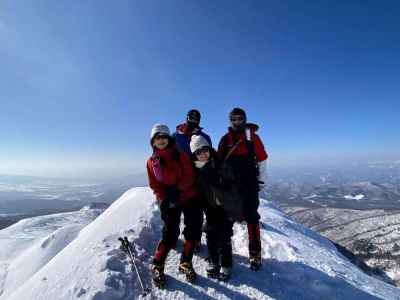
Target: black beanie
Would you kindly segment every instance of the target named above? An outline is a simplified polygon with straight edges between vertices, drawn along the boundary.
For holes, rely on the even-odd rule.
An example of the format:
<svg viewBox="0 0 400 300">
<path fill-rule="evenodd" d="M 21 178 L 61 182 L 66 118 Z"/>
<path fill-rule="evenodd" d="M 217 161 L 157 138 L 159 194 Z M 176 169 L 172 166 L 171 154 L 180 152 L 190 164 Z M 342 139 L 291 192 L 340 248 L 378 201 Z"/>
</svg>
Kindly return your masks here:
<svg viewBox="0 0 400 300">
<path fill-rule="evenodd" d="M 193 117 L 194 118 L 198 119 L 200 122 L 201 116 L 200 112 L 196 109 L 191 109 L 187 114 L 187 119 L 189 119 Z"/>
</svg>

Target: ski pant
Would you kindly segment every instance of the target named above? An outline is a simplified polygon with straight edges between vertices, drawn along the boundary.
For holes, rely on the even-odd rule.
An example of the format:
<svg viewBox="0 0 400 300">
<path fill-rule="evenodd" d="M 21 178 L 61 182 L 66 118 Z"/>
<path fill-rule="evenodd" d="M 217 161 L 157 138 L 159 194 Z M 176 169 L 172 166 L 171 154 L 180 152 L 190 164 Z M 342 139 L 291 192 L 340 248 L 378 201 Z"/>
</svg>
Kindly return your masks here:
<svg viewBox="0 0 400 300">
<path fill-rule="evenodd" d="M 245 221 L 249 224 L 255 224 L 259 222 L 260 218 L 260 216 L 258 212 L 259 204 L 259 200 L 258 187 L 253 184 L 242 184 L 244 185 L 239 185 L 238 190 L 239 193 L 243 199 L 243 216 Z"/>
<path fill-rule="evenodd" d="M 180 226 L 181 216 L 183 213 L 184 219 L 184 228 L 183 233 L 185 240 L 182 254 L 181 261 L 192 261 L 194 241 L 200 240 L 202 223 L 202 216 L 203 212 L 200 204 L 197 199 L 189 199 L 185 204 L 176 206 L 171 208 L 161 206 L 161 218 L 163 222 L 162 237 L 157 247 L 155 257 L 155 261 L 163 264 L 170 249 L 176 246 L 180 233 Z"/>
<path fill-rule="evenodd" d="M 260 216 L 258 212 L 259 202 L 258 187 L 249 183 L 248 185 L 243 187 L 239 189 L 239 192 L 242 196 L 244 200 L 243 203 L 243 215 L 248 227 L 249 247 L 249 251 L 250 255 L 255 255 L 261 252 L 260 226 L 259 224 Z"/>
<path fill-rule="evenodd" d="M 208 205 L 205 209 L 205 212 L 207 220 L 207 244 L 209 256 L 210 260 L 215 264 L 219 264 L 219 258 L 221 255 L 221 266 L 226 267 L 232 267 L 232 249 L 231 238 L 233 234 L 233 223 L 228 217 L 224 209 L 220 206 L 212 207 Z"/>
</svg>

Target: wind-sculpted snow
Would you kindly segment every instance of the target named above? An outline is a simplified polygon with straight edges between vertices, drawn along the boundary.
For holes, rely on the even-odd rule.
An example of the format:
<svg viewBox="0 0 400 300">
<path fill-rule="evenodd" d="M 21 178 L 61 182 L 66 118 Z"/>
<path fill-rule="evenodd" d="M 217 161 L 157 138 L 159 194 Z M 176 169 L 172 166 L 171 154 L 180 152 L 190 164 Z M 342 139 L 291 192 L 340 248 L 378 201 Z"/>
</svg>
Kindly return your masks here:
<svg viewBox="0 0 400 300">
<path fill-rule="evenodd" d="M 80 230 L 97 217 L 104 210 L 100 209 L 88 209 L 74 212 L 49 215 L 31 218 L 22 220 L 6 229 L 0 230 L 0 299 L 4 299 L 11 293 L 45 265 L 77 236 Z"/>
<path fill-rule="evenodd" d="M 234 257 L 234 272 L 231 281 L 224 283 L 206 278 L 206 251 L 203 238 L 203 248 L 199 255 L 194 256 L 194 266 L 198 274 L 198 282 L 192 285 L 184 281 L 177 269 L 182 243 L 178 244 L 177 251 L 173 250 L 168 258 L 166 267 L 167 285 L 165 290 L 155 290 L 144 299 L 280 299 L 284 300 L 301 299 L 329 300 L 340 299 L 372 300 L 377 299 L 400 299 L 400 290 L 366 275 L 338 253 L 330 241 L 291 220 L 269 202 L 262 200 L 260 209 L 262 230 L 263 254 L 263 269 L 258 272 L 251 272 L 247 262 L 247 231 L 245 224 L 235 224 L 233 241 Z M 150 283 L 148 268 L 154 248 L 161 233 L 161 226 L 159 212 L 151 192 L 148 188 L 136 188 L 128 191 L 101 215 L 82 230 L 76 238 L 7 299 L 12 300 L 20 299 L 51 300 L 79 299 L 108 300 L 141 298 L 137 277 L 131 273 L 125 254 L 119 249 L 118 236 L 125 235 L 136 244 L 137 264 L 146 284 Z"/>
</svg>

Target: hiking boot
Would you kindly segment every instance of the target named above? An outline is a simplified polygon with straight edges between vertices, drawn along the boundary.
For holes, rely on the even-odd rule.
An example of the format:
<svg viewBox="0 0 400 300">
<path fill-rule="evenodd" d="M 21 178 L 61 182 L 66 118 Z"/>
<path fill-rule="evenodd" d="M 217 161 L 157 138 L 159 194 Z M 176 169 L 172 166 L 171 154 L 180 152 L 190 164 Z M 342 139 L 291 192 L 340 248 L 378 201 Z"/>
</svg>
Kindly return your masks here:
<svg viewBox="0 0 400 300">
<path fill-rule="evenodd" d="M 161 289 L 163 289 L 165 286 L 165 278 L 164 269 L 164 265 L 160 265 L 154 264 L 151 270 L 152 272 L 152 280 L 155 286 Z"/>
<path fill-rule="evenodd" d="M 183 261 L 185 262 L 181 262 L 179 266 L 179 272 L 186 275 L 186 280 L 190 283 L 194 283 L 194 282 L 196 279 L 196 274 L 194 270 L 193 266 L 191 262 L 187 262 Z"/>
<path fill-rule="evenodd" d="M 258 271 L 261 267 L 262 266 L 261 259 L 261 253 L 252 253 L 254 254 L 250 254 L 249 262 L 250 264 L 250 269 L 254 271 Z"/>
<path fill-rule="evenodd" d="M 221 271 L 219 275 L 219 279 L 222 281 L 226 281 L 230 279 L 232 272 L 232 268 L 230 267 L 223 267 L 222 266 Z"/>
<path fill-rule="evenodd" d="M 214 279 L 220 278 L 219 277 L 220 268 L 219 264 L 215 263 L 210 261 L 206 270 L 207 274 L 207 277 Z"/>
</svg>

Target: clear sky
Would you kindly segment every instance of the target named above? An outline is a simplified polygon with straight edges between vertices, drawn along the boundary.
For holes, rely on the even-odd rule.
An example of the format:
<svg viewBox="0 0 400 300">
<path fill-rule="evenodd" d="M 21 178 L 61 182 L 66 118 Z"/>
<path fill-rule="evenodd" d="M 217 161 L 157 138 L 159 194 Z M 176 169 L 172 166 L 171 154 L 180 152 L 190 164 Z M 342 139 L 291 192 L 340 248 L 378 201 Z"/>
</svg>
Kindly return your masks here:
<svg viewBox="0 0 400 300">
<path fill-rule="evenodd" d="M 150 154 L 149 133 L 153 123 L 167 123 L 172 129 L 183 120 L 188 109 L 197 108 L 203 113 L 202 125 L 216 144 L 228 125 L 228 111 L 238 105 L 247 111 L 249 120 L 261 125 L 260 134 L 269 150 L 271 162 L 276 165 L 301 161 L 309 163 L 346 157 L 393 157 L 399 154 L 400 101 L 400 5 L 398 1 L 190 1 L 66 1 L 36 1 L 2 0 L 0 6 L 0 173 L 59 176 L 93 175 L 110 176 L 139 172 L 144 168 L 144 159 Z"/>
</svg>

